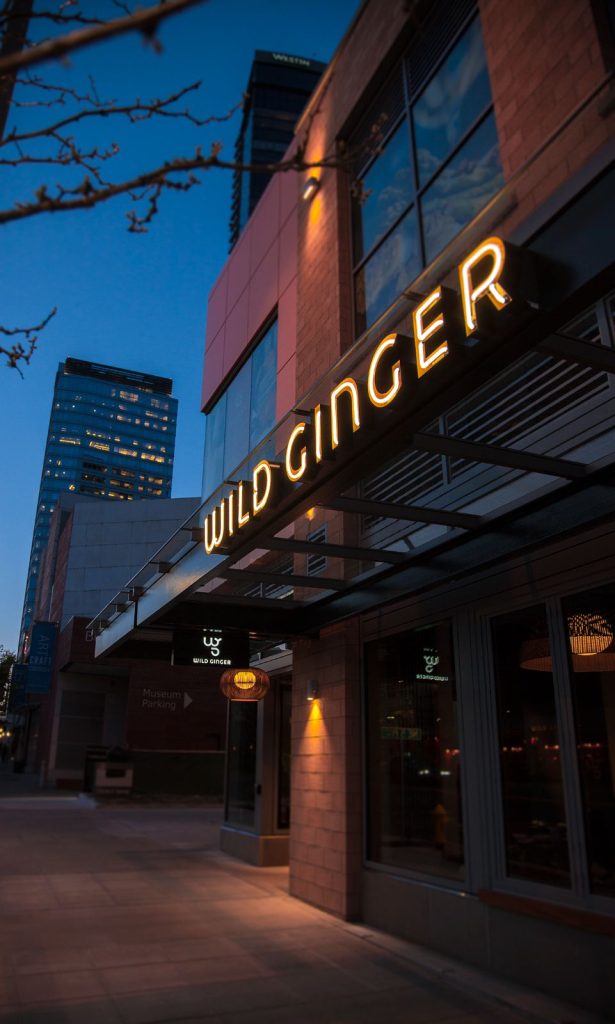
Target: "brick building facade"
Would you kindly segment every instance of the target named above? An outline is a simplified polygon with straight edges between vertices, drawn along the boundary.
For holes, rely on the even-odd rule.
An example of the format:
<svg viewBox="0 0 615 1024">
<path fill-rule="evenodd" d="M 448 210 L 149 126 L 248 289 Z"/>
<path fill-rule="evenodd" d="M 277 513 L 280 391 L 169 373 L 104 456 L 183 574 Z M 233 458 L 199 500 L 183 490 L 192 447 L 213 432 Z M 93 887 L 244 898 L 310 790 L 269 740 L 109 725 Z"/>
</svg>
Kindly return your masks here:
<svg viewBox="0 0 615 1024">
<path fill-rule="evenodd" d="M 211 293 L 208 314 L 203 397 L 209 452 L 221 451 L 218 475 L 211 470 L 200 511 L 189 521 L 195 544 L 169 550 L 169 574 L 144 581 L 146 594 L 99 632 L 98 658 L 121 654 L 135 627 L 250 629 L 254 656 L 266 660 L 274 643 L 292 646 L 290 892 L 332 913 L 371 924 L 603 1012 L 613 1013 L 615 743 L 613 624 L 615 594 L 613 350 L 614 342 L 612 5 L 588 0 L 435 3 L 365 0 L 296 129 L 312 167 L 303 174 L 273 178 Z M 258 712 L 273 721 L 266 746 L 253 719 L 257 755 L 251 767 L 256 815 L 246 829 L 258 834 L 258 801 L 278 798 L 275 762 L 284 721 L 275 687 Z M 240 408 L 269 429 L 241 434 Z M 277 348 L 267 376 L 258 375 L 275 337 Z M 238 520 L 247 488 L 253 486 L 254 505 Z M 318 182 L 304 201 L 305 182 L 312 175 Z"/>
</svg>

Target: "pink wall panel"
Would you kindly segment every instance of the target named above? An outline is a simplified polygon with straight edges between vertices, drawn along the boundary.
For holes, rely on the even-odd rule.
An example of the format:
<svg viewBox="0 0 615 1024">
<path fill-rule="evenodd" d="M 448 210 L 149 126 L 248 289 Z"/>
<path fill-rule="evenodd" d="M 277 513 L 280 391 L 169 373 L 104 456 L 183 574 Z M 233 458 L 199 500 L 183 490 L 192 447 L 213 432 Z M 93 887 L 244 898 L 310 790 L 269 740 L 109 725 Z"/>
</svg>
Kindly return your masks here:
<svg viewBox="0 0 615 1024">
<path fill-rule="evenodd" d="M 282 173 L 278 176 L 280 181 L 280 224 L 283 225 L 297 205 L 300 184 L 305 176 L 305 175 L 295 171 L 290 171 Z"/>
<path fill-rule="evenodd" d="M 226 327 L 224 357 L 222 372 L 223 376 L 227 375 L 241 356 L 249 341 L 248 328 L 248 290 L 245 290 L 226 320 Z"/>
<path fill-rule="evenodd" d="M 249 234 L 250 242 L 250 272 L 253 274 L 278 236 L 280 221 L 279 217 L 280 189 L 279 175 L 276 175 L 269 184 L 252 215 L 246 234 Z"/>
<path fill-rule="evenodd" d="M 276 420 L 279 421 L 293 408 L 296 400 L 296 358 L 293 354 L 293 356 L 278 373 L 277 378 L 276 405 Z"/>
<path fill-rule="evenodd" d="M 248 334 L 250 339 L 254 337 L 276 305 L 278 298 L 278 245 L 274 245 L 270 249 L 252 276 L 249 287 Z"/>
<path fill-rule="evenodd" d="M 279 238 L 280 256 L 279 255 L 278 287 L 280 295 L 284 292 L 297 273 L 298 228 L 297 217 L 293 215 L 281 229 Z"/>
<path fill-rule="evenodd" d="M 230 313 L 235 304 L 248 284 L 250 273 L 250 242 L 249 237 L 246 231 L 235 247 L 227 265 L 228 281 L 227 302 L 226 313 Z"/>
<path fill-rule="evenodd" d="M 228 275 L 225 269 L 213 288 L 209 298 L 207 316 L 206 344 L 207 349 L 220 330 L 226 318 Z"/>
<path fill-rule="evenodd" d="M 294 355 L 296 350 L 296 327 L 297 297 L 296 278 L 280 297 L 278 303 L 278 358 L 277 367 L 279 372 Z"/>
<path fill-rule="evenodd" d="M 297 199 L 300 176 L 291 171 L 274 176 L 258 205 L 212 291 L 209 298 L 202 396 L 202 408 L 206 405 L 225 382 L 273 311 L 278 305 L 278 410 L 291 408 L 295 397 L 296 300 L 297 248 Z"/>
<path fill-rule="evenodd" d="M 203 375 L 201 408 L 204 408 L 217 388 L 223 376 L 223 367 L 225 332 L 224 325 L 221 330 L 206 351 L 205 356 Z"/>
</svg>

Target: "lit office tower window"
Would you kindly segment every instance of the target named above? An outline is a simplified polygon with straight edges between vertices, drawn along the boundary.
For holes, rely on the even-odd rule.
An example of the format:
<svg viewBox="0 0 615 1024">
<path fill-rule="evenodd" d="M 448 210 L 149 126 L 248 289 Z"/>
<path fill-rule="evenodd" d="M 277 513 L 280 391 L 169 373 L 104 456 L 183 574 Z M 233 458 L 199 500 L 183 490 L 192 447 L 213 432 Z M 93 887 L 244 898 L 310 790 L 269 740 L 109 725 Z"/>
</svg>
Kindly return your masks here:
<svg viewBox="0 0 615 1024">
<path fill-rule="evenodd" d="M 32 619 L 39 568 L 48 537 L 51 517 L 60 493 L 68 491 L 92 497 L 119 500 L 159 497 L 170 497 L 178 402 L 172 395 L 172 380 L 67 357 L 59 366 L 56 376 L 41 478 L 27 579 L 20 639 L 21 651 Z"/>
</svg>

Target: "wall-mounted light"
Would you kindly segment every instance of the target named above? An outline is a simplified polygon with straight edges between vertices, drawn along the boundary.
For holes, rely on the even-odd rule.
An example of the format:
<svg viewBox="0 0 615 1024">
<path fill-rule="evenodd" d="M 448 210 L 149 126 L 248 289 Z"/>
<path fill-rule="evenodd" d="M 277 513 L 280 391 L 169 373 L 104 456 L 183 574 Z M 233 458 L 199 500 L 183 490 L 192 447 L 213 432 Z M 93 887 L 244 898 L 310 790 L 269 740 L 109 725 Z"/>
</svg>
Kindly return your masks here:
<svg viewBox="0 0 615 1024">
<path fill-rule="evenodd" d="M 309 201 L 314 197 L 320 186 L 320 180 L 314 176 L 310 176 L 306 181 L 303 188 L 302 197 L 304 201 Z"/>
<path fill-rule="evenodd" d="M 222 692 L 229 700 L 244 701 L 257 701 L 263 699 L 269 691 L 270 681 L 268 674 L 259 668 L 247 668 L 245 669 L 228 669 L 221 675 L 220 686 Z"/>
<path fill-rule="evenodd" d="M 309 680 L 307 684 L 306 698 L 308 702 L 314 702 L 318 697 L 318 684 L 316 680 Z"/>
</svg>

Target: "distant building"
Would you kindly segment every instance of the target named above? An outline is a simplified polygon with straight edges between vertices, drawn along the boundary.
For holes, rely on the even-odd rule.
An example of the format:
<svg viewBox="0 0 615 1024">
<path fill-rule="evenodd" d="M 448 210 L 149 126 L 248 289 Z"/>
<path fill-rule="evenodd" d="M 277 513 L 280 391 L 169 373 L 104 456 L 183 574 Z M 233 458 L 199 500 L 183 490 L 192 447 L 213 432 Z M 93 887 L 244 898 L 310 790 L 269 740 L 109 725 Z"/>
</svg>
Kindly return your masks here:
<svg viewBox="0 0 615 1024">
<path fill-rule="evenodd" d="M 131 500 L 139 498 L 170 497 L 176 427 L 177 401 L 172 395 L 172 379 L 70 358 L 58 365 L 37 506 L 22 618 L 19 648 L 22 655 L 32 618 L 41 558 L 48 540 L 51 516 L 61 493 L 66 492 L 117 500 Z"/>
<path fill-rule="evenodd" d="M 295 125 L 327 64 L 305 58 L 267 51 L 256 50 L 246 91 L 247 98 L 240 131 L 235 145 L 235 159 L 238 163 L 259 165 L 279 162 L 293 138 Z M 232 208 L 230 224 L 230 243 L 233 248 L 272 174 L 235 171 L 233 181 Z"/>
<path fill-rule="evenodd" d="M 115 746 L 130 747 L 134 761 L 136 782 L 141 789 L 186 789 L 196 792 L 221 793 L 226 703 L 218 688 L 213 688 L 204 668 L 173 666 L 170 635 L 151 659 L 143 661 L 136 646 L 131 657 L 117 660 L 102 673 L 94 662 L 94 636 L 87 628 L 88 620 L 102 607 L 129 595 L 125 585 L 199 506 L 199 497 L 125 503 L 101 501 L 74 494 L 61 494 L 51 519 L 49 537 L 41 562 L 33 620 L 58 625 L 52 669 L 44 687 L 23 695 L 18 703 L 16 758 L 28 770 L 37 770 L 45 781 L 61 787 L 82 788 L 88 755 Z M 180 695 L 181 708 L 170 699 L 159 705 L 146 697 L 150 692 Z"/>
</svg>

